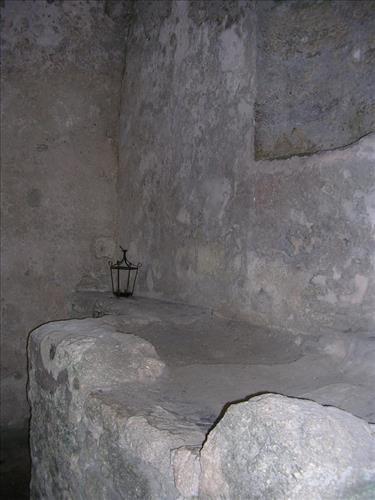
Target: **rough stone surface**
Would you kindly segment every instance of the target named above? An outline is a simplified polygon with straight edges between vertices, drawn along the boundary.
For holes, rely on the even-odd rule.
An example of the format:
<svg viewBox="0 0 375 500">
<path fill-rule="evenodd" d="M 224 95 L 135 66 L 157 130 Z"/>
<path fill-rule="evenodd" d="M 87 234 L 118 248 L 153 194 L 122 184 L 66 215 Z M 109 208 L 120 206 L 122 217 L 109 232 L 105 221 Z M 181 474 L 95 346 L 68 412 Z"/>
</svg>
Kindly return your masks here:
<svg viewBox="0 0 375 500">
<path fill-rule="evenodd" d="M 185 445 L 182 426 L 173 433 L 169 431 L 176 418 L 166 410 L 156 407 L 148 414 L 142 414 L 139 407 L 136 416 L 132 410 L 133 399 L 126 407 L 114 403 L 112 393 L 130 382 L 134 386 L 139 382 L 144 389 L 162 375 L 165 367 L 150 343 L 132 335 L 124 335 L 107 325 L 105 329 L 93 319 L 49 324 L 36 330 L 32 335 L 29 348 L 30 362 L 30 382 L 29 393 L 32 410 L 31 437 L 31 451 L 33 459 L 33 471 L 31 487 L 31 498 L 72 498 L 76 499 L 95 498 L 148 498 L 151 484 L 156 498 L 172 497 L 175 490 L 167 450 Z M 195 431 L 185 428 L 186 435 L 193 440 Z M 201 440 L 201 433 L 197 429 L 196 433 Z"/>
<path fill-rule="evenodd" d="M 260 36 L 266 30 L 284 35 L 265 40 L 276 44 L 274 58 L 282 51 L 289 52 L 286 36 L 303 37 L 302 29 L 295 28 L 300 15 L 307 25 L 309 12 L 320 21 L 307 26 L 306 43 L 294 45 L 298 64 L 290 70 L 289 80 L 277 73 L 269 81 L 292 86 L 292 95 L 300 95 L 298 113 L 310 124 L 313 103 L 300 90 L 304 76 L 301 67 L 308 69 L 313 36 L 321 34 L 318 45 L 328 49 L 311 63 L 322 79 L 308 83 L 307 92 L 313 84 L 320 104 L 328 106 L 325 78 L 335 87 L 339 101 L 322 125 L 316 121 L 310 126 L 324 138 L 330 138 L 329 131 L 342 141 L 326 144 L 315 140 L 318 150 L 345 144 L 373 129 L 372 89 L 372 41 L 368 39 L 373 28 L 373 2 L 278 2 L 274 9 L 264 2 L 219 2 L 180 2 L 137 2 L 135 7 L 136 20 L 130 33 L 123 89 L 120 131 L 119 186 L 121 213 L 130 215 L 120 226 L 121 240 L 129 246 L 131 255 L 143 262 L 139 291 L 150 296 L 206 305 L 236 318 L 241 315 L 254 323 L 306 332 L 343 331 L 364 332 L 373 330 L 375 318 L 374 247 L 375 134 L 371 134 L 349 147 L 291 159 L 255 161 L 253 147 L 255 94 L 271 88 L 262 80 L 263 62 L 256 59 L 257 46 L 256 25 L 260 22 Z M 363 123 L 353 135 L 341 133 L 342 113 L 363 109 Z M 355 32 L 359 38 L 349 50 L 360 50 L 360 62 L 340 55 Z M 345 72 L 345 77 L 331 77 L 335 69 Z M 284 11 L 283 24 L 271 21 Z M 275 125 L 286 122 L 280 112 L 280 119 L 271 119 Z M 291 102 L 288 96 L 280 100 L 280 107 Z M 346 61 L 357 68 L 346 71 Z M 321 15 L 328 8 L 330 16 Z"/>
<path fill-rule="evenodd" d="M 2 320 L 1 331 L 1 425 L 16 426 L 27 423 L 28 411 L 26 400 L 26 338 L 31 329 L 48 320 L 68 317 L 69 296 L 77 285 L 99 289 L 107 288 L 107 261 L 116 240 L 116 201 L 117 139 L 120 89 L 124 58 L 124 39 L 127 29 L 127 2 L 83 1 L 7 0 L 1 3 L 2 37 L 1 45 L 2 55 L 1 97 L 2 119 L 1 152 L 2 169 L 1 182 L 1 268 Z"/>
<path fill-rule="evenodd" d="M 193 447 L 183 447 L 173 451 L 172 459 L 172 463 L 175 485 L 184 498 L 197 497 L 199 493 L 199 483 L 201 470 L 200 465 L 199 447 L 191 448 Z"/>
<path fill-rule="evenodd" d="M 362 443 L 367 421 L 374 422 L 373 388 L 375 384 L 375 346 L 371 338 L 353 335 L 323 335 L 318 338 L 296 336 L 218 317 L 208 310 L 146 299 L 114 300 L 109 297 L 106 309 L 117 308 L 117 315 L 106 315 L 100 318 L 48 323 L 31 333 L 29 344 L 29 398 L 31 405 L 32 498 L 117 499 L 151 498 L 220 498 L 211 488 L 222 485 L 222 498 L 248 498 L 229 479 L 248 474 L 239 465 L 228 480 L 228 469 L 222 469 L 215 458 L 222 444 L 234 445 L 225 462 L 232 465 L 238 459 L 250 460 L 251 456 L 235 440 L 257 447 L 269 429 L 273 449 L 280 459 L 270 464 L 279 475 L 286 492 L 297 480 L 296 491 L 307 491 L 307 475 L 291 476 L 292 466 L 283 473 L 286 458 L 300 460 L 302 469 L 311 458 L 306 451 L 320 445 L 320 462 L 326 466 L 335 453 L 342 454 L 337 466 L 344 468 L 353 438 L 357 438 L 357 450 L 351 450 L 354 468 L 360 465 L 365 474 L 367 465 L 362 466 L 362 456 L 370 444 Z M 269 399 L 253 398 L 246 404 L 234 405 L 215 428 L 210 431 L 230 401 L 238 401 L 260 392 L 276 392 L 298 397 L 305 396 L 326 404 L 334 403 L 364 419 L 358 419 L 339 410 L 325 409 L 315 404 L 274 396 Z M 345 485 L 362 494 L 370 484 L 355 484 L 349 477 Z M 253 420 L 247 429 L 240 425 L 243 413 Z M 222 437 L 221 428 L 234 425 L 229 435 Z M 314 465 L 311 477 L 316 478 L 321 469 Z M 327 438 L 315 443 L 316 433 Z M 259 469 L 259 474 L 257 488 L 265 469 Z M 263 401 L 272 401 L 264 410 Z M 254 489 L 254 498 L 263 496 Z M 253 484 L 247 479 L 240 484 Z M 239 424 L 233 423 L 238 414 Z"/>
<path fill-rule="evenodd" d="M 371 422 L 375 422 L 375 406 L 373 398 L 373 388 L 375 384 L 375 345 L 373 333 L 359 335 L 355 332 L 321 334 L 315 336 L 295 334 L 285 331 L 256 326 L 243 321 L 223 318 L 208 309 L 138 297 L 122 301 L 109 294 L 93 292 L 81 292 L 74 295 L 73 314 L 83 317 L 91 316 L 100 317 L 102 322 L 119 331 L 139 336 L 152 343 L 163 360 L 167 361 L 173 382 L 168 390 L 178 398 L 182 395 L 201 408 L 205 408 L 205 416 L 216 416 L 228 401 L 239 400 L 260 392 L 272 392 L 283 393 L 293 396 L 310 398 L 322 404 L 331 404 Z"/>
<path fill-rule="evenodd" d="M 255 153 L 257 158 L 281 158 L 299 154 L 307 154 L 346 145 L 375 130 L 375 97 L 372 89 L 375 76 L 375 3 L 371 0 L 334 0 L 318 2 L 314 0 L 291 0 L 287 1 L 261 0 L 257 5 L 257 95 L 256 104 Z"/>
<path fill-rule="evenodd" d="M 375 491 L 375 439 L 368 424 L 352 415 L 332 407 L 323 407 L 314 402 L 288 398 L 278 395 L 266 394 L 252 399 L 248 402 L 232 405 L 217 426 L 210 433 L 201 453 L 201 464 L 202 472 L 200 489 L 202 498 L 243 499 L 253 498 L 302 499 L 372 498 Z"/>
</svg>

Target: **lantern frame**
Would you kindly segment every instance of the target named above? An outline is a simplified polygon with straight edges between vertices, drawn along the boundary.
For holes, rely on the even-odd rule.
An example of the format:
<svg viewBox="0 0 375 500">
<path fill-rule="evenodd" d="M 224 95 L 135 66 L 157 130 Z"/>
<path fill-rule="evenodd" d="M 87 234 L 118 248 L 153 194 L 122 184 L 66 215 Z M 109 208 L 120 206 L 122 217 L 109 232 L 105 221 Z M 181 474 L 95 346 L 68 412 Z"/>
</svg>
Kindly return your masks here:
<svg viewBox="0 0 375 500">
<path fill-rule="evenodd" d="M 134 264 L 130 262 L 127 258 L 127 249 L 120 247 L 123 253 L 122 259 L 115 262 L 110 261 L 108 262 L 110 269 L 112 289 L 113 294 L 118 297 L 129 297 L 133 296 L 135 285 L 137 279 L 139 268 L 141 267 L 141 263 Z M 124 281 L 120 278 L 125 274 Z M 126 285 L 122 285 L 122 283 L 126 283 Z"/>
</svg>

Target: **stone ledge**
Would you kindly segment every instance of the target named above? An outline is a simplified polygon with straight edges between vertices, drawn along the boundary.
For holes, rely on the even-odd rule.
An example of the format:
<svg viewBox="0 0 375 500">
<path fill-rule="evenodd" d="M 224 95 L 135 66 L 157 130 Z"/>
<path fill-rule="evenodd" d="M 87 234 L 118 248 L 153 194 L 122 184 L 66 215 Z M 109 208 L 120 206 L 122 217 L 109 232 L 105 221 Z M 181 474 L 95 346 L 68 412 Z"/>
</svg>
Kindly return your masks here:
<svg viewBox="0 0 375 500">
<path fill-rule="evenodd" d="M 222 412 L 229 401 L 242 400 L 259 391 L 276 392 L 299 397 L 306 396 L 326 404 L 334 403 L 372 421 L 373 349 L 371 339 L 332 336 L 313 339 L 291 335 L 214 317 L 205 310 L 146 300 L 116 302 L 127 311 L 94 319 L 71 320 L 46 324 L 32 332 L 29 343 L 29 399 L 31 404 L 32 498 L 112 499 L 161 498 L 218 498 L 216 488 L 222 485 L 221 498 L 233 499 L 272 495 L 282 498 L 301 498 L 301 494 L 311 495 L 311 477 L 317 482 L 323 470 L 316 461 L 311 471 L 306 464 L 310 463 L 317 447 L 329 463 L 339 461 L 326 486 L 327 491 L 365 491 L 372 486 L 375 475 L 371 452 L 375 447 L 369 425 L 364 421 L 340 410 L 325 408 L 316 403 L 275 395 L 255 397 L 244 403 L 229 406 L 230 411 Z M 239 469 L 235 458 L 240 452 L 246 461 L 271 428 L 271 440 L 262 446 L 263 462 L 272 464 L 275 475 L 271 490 L 261 490 L 263 466 L 258 469 Z M 353 432 L 358 436 L 359 450 L 345 447 Z M 284 464 L 285 450 L 301 449 L 295 463 L 291 450 Z M 306 430 L 310 424 L 319 428 L 313 440 Z M 217 460 L 218 448 L 226 463 Z M 239 423 L 233 423 L 233 414 L 238 415 Z M 350 453 L 354 460 L 349 468 L 348 462 Z M 332 418 L 329 428 L 323 423 Z M 220 414 L 224 415 L 216 426 Z"/>
</svg>

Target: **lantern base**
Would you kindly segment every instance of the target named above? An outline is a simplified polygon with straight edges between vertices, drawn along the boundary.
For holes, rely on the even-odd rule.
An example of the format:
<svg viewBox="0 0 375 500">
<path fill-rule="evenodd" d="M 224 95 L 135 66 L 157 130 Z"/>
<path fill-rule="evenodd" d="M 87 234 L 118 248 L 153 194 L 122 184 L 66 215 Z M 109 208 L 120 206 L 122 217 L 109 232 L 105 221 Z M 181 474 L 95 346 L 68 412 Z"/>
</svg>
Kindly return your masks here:
<svg viewBox="0 0 375 500">
<path fill-rule="evenodd" d="M 131 292 L 129 292 L 125 291 L 127 292 L 113 292 L 114 295 L 119 298 L 120 297 L 129 297 L 133 296 L 133 293 Z"/>
</svg>

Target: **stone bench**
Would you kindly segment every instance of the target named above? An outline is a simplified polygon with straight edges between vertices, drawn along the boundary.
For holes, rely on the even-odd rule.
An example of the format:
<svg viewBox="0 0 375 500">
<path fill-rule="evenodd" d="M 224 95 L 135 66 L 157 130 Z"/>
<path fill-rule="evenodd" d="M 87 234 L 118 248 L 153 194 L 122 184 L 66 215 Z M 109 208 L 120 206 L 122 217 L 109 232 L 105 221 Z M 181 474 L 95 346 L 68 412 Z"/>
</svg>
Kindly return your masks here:
<svg viewBox="0 0 375 500">
<path fill-rule="evenodd" d="M 370 339 L 362 338 L 363 347 L 356 351 L 358 360 L 351 360 L 351 370 L 343 378 L 343 358 L 353 351 L 353 338 L 340 343 L 335 336 L 321 340 L 268 330 L 217 317 L 202 309 L 144 300 L 126 301 L 126 310 L 102 317 L 49 323 L 40 327 L 31 334 L 29 344 L 29 397 L 31 408 L 32 499 L 142 499 L 223 498 L 227 499 L 270 498 L 352 498 L 354 494 L 367 499 L 374 492 L 375 470 L 375 443 L 371 424 L 340 409 L 323 407 L 318 403 L 269 393 L 276 392 L 299 397 L 306 395 L 325 404 L 330 397 L 337 405 L 363 416 L 371 414 L 371 377 L 364 363 L 372 345 Z M 228 406 L 228 402 L 245 398 L 257 392 L 268 392 L 243 402 Z M 369 386 L 362 385 L 366 375 Z"/>
</svg>

